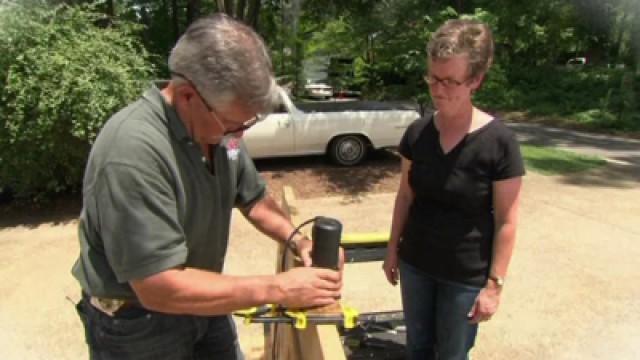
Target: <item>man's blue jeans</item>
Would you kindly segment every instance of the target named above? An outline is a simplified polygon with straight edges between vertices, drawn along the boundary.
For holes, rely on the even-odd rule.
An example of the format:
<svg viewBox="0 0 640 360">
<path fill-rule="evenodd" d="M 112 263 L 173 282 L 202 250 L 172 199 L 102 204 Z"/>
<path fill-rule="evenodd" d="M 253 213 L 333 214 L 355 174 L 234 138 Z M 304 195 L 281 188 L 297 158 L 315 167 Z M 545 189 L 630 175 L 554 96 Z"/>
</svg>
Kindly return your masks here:
<svg viewBox="0 0 640 360">
<path fill-rule="evenodd" d="M 401 292 L 407 332 L 407 359 L 414 360 L 420 359 L 459 360 L 468 359 L 468 353 L 474 344 L 478 326 L 469 323 L 468 314 L 474 303 L 480 289 L 435 279 L 409 264 L 399 261 Z"/>
<path fill-rule="evenodd" d="M 234 324 L 230 316 L 214 316 L 210 317 L 166 314 L 149 311 L 140 307 L 133 307 L 120 311 L 113 317 L 102 312 L 90 304 L 86 296 L 76 307 L 85 328 L 85 335 L 91 359 L 96 360 L 119 359 L 117 360 L 136 359 L 198 360 L 205 359 L 242 360 L 243 356 L 240 350 Z"/>
</svg>

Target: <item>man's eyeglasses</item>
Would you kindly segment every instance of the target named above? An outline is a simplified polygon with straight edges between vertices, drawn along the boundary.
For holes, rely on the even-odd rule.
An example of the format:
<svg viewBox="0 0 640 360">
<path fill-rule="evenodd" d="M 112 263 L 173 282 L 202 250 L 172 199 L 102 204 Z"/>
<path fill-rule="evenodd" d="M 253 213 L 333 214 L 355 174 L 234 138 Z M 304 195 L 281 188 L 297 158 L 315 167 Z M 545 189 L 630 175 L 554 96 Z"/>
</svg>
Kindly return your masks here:
<svg viewBox="0 0 640 360">
<path fill-rule="evenodd" d="M 261 114 L 256 114 L 254 117 L 244 122 L 239 126 L 234 129 L 227 131 L 225 131 L 225 135 L 227 135 L 240 132 L 245 131 L 264 119 L 265 115 Z M 226 120 L 224 117 L 220 116 L 218 112 L 213 109 L 210 111 L 213 112 L 215 116 L 219 116 Z"/>
<path fill-rule="evenodd" d="M 257 114 L 252 118 L 244 122 L 239 126 L 231 130 L 225 130 L 228 128 L 224 124 L 233 123 L 238 123 L 229 120 L 220 114 L 215 108 L 216 107 L 211 106 L 201 94 L 193 82 L 186 76 L 180 73 L 175 72 L 171 72 L 172 75 L 180 77 L 187 81 L 195 91 L 201 99 L 203 103 L 209 112 L 220 122 L 225 129 L 224 135 L 227 135 L 240 132 L 245 131 L 264 119 L 266 116 L 263 114 Z M 224 123 L 219 120 L 221 119 L 225 120 Z"/>
<path fill-rule="evenodd" d="M 264 119 L 266 117 L 262 114 L 255 114 L 257 115 L 248 120 L 244 122 L 240 126 L 236 128 L 232 131 L 227 132 L 229 133 L 234 133 L 247 130 L 254 125 L 258 123 Z"/>
<path fill-rule="evenodd" d="M 432 86 L 438 83 L 444 87 L 448 89 L 451 89 L 462 85 L 466 83 L 468 80 L 460 81 L 453 79 L 449 78 L 441 79 L 433 75 L 429 74 L 425 74 L 424 76 L 424 80 L 428 85 Z"/>
</svg>

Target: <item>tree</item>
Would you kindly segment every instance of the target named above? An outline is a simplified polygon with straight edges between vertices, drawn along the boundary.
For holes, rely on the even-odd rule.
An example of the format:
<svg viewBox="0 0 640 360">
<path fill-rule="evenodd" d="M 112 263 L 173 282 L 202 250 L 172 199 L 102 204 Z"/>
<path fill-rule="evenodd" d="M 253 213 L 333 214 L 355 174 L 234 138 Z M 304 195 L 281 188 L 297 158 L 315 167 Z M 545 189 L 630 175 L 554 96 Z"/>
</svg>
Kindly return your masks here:
<svg viewBox="0 0 640 360">
<path fill-rule="evenodd" d="M 11 186 L 19 196 L 56 193 L 80 185 L 89 148 L 97 133 L 108 117 L 140 94 L 153 72 L 147 53 L 141 46 L 135 35 L 138 27 L 122 22 L 115 22 L 108 29 L 95 26 L 104 16 L 93 9 L 63 6 L 26 8 L 18 5 L 0 6 L 0 73 L 5 75 L 0 79 L 0 184 Z"/>
<path fill-rule="evenodd" d="M 217 0 L 217 7 L 218 11 L 223 12 L 237 19 L 242 21 L 256 29 L 258 28 L 258 21 L 262 2 L 259 0 Z"/>
<path fill-rule="evenodd" d="M 187 5 L 187 20 L 186 18 L 187 24 L 191 24 L 194 20 L 200 17 L 201 11 L 201 1 L 199 0 L 188 0 Z"/>
</svg>

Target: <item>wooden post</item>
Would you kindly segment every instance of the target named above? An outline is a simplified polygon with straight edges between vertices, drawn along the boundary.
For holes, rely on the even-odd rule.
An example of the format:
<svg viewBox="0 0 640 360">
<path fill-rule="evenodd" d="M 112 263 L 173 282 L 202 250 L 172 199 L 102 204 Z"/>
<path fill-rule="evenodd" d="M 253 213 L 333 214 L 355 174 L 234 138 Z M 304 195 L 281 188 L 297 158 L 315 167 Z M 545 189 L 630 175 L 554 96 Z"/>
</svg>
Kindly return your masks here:
<svg viewBox="0 0 640 360">
<path fill-rule="evenodd" d="M 265 325 L 265 360 L 342 360 L 346 358 L 336 326 L 332 325 L 317 325 L 309 324 L 305 330 L 297 330 L 290 324 Z M 294 191 L 286 185 L 283 190 L 282 203 L 282 208 L 295 225 L 300 224 Z M 292 256 L 288 256 L 284 269 L 280 269 L 282 252 L 286 249 L 281 244 L 276 261 L 276 271 L 279 272 L 290 268 L 296 265 Z"/>
</svg>

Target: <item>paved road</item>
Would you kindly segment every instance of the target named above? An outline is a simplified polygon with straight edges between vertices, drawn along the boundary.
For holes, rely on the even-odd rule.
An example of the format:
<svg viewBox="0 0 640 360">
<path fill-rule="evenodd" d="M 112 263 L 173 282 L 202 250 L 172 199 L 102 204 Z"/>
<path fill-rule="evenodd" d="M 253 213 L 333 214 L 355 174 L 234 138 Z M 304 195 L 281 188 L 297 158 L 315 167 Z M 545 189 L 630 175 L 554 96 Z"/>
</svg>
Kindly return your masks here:
<svg viewBox="0 0 640 360">
<path fill-rule="evenodd" d="M 593 134 L 570 130 L 562 129 L 527 123 L 507 123 L 509 127 L 515 131 L 522 142 L 531 144 L 553 146 L 578 152 L 588 154 L 593 154 L 603 157 L 612 162 L 622 165 L 631 165 L 640 166 L 640 140 L 630 139 L 608 135 L 598 134 Z"/>
</svg>

